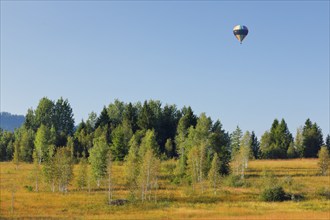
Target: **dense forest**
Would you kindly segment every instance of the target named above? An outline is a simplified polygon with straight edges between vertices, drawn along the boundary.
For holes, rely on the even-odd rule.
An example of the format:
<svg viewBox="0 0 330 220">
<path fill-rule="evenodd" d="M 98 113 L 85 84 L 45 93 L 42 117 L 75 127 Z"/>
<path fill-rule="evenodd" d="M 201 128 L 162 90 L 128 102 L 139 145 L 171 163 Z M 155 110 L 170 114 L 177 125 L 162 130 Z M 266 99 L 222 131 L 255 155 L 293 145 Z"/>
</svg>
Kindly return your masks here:
<svg viewBox="0 0 330 220">
<path fill-rule="evenodd" d="M 0 143 L 1 161 L 12 160 L 16 149 L 20 161 L 33 162 L 33 151 L 40 146 L 46 155 L 51 145 L 55 150 L 60 147 L 69 146 L 73 157 L 77 160 L 84 155 L 88 157 L 97 139 L 104 137 L 105 142 L 109 145 L 115 161 L 122 161 L 127 156 L 131 146 L 130 141 L 134 137 L 139 144 L 146 135 L 151 135 L 154 142 L 154 150 L 161 159 L 178 158 L 182 161 L 182 166 L 186 165 L 188 152 L 195 146 L 203 145 L 207 159 L 212 159 L 215 152 L 221 158 L 223 172 L 228 172 L 226 165 L 239 150 L 245 145 L 249 148 L 249 156 L 255 159 L 261 158 L 266 159 L 306 157 L 305 158 L 315 157 L 323 144 L 330 148 L 330 138 L 328 134 L 323 141 L 323 134 L 317 123 L 307 119 L 304 125 L 297 129 L 295 136 L 290 132 L 284 119 L 274 119 L 269 130 L 264 132 L 259 141 L 253 131 L 243 131 L 237 126 L 236 130 L 230 133 L 225 130 L 219 120 L 214 121 L 204 113 L 197 116 L 190 107 L 184 107 L 180 110 L 174 105 L 163 105 L 160 101 L 152 100 L 134 103 L 126 103 L 116 100 L 103 108 L 99 116 L 94 112 L 90 113 L 87 121 L 82 121 L 75 127 L 72 109 L 68 100 L 61 98 L 56 101 L 43 97 L 35 110 L 31 109 L 27 111 L 23 125 L 13 132 L 1 130 L 0 135 Z"/>
</svg>

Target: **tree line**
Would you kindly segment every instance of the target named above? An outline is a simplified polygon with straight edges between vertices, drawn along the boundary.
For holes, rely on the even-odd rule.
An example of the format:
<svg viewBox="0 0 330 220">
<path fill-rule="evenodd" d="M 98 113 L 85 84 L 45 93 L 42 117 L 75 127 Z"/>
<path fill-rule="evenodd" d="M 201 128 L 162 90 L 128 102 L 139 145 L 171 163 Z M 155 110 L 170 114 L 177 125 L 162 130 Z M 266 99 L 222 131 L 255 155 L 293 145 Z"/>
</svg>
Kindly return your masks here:
<svg viewBox="0 0 330 220">
<path fill-rule="evenodd" d="M 87 120 L 83 120 L 75 127 L 72 109 L 68 100 L 61 98 L 54 102 L 46 97 L 40 100 L 36 110 L 30 109 L 26 113 L 25 121 L 21 127 L 12 132 L 0 130 L 0 161 L 12 160 L 16 151 L 20 161 L 33 162 L 33 151 L 39 148 L 46 158 L 51 148 L 55 150 L 67 145 L 75 162 L 84 155 L 88 158 L 91 150 L 94 145 L 94 140 L 103 136 L 112 151 L 113 159 L 117 161 L 123 161 L 128 154 L 130 147 L 129 142 L 134 134 L 141 137 L 149 130 L 153 130 L 157 146 L 154 150 L 161 159 L 178 158 L 182 167 L 187 165 L 187 156 L 191 148 L 201 145 L 208 154 L 209 161 L 216 152 L 222 162 L 221 169 L 224 173 L 228 172 L 225 164 L 232 159 L 242 146 L 243 137 L 250 149 L 251 157 L 257 159 L 261 158 L 266 159 L 315 157 L 323 144 L 330 148 L 330 138 L 328 133 L 324 142 L 322 132 L 318 125 L 307 118 L 304 125 L 297 129 L 295 136 L 290 132 L 284 118 L 280 121 L 275 118 L 269 130 L 264 133 L 259 141 L 253 131 L 244 132 L 237 126 L 236 130 L 231 133 L 224 130 L 220 120 L 213 121 L 203 113 L 199 116 L 195 115 L 191 107 L 184 107 L 180 110 L 174 105 L 163 105 L 160 101 L 152 100 L 134 103 L 126 103 L 116 100 L 103 108 L 99 116 L 94 112 L 90 113 Z"/>
</svg>

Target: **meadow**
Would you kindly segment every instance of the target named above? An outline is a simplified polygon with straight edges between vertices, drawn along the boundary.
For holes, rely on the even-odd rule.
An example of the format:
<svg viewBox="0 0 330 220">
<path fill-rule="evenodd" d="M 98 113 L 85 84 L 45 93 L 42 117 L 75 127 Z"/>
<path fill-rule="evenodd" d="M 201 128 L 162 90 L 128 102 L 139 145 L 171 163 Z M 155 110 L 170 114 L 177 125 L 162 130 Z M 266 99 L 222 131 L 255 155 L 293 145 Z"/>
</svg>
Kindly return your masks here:
<svg viewBox="0 0 330 220">
<path fill-rule="evenodd" d="M 330 219 L 330 201 L 329 195 L 330 177 L 318 175 L 317 159 L 293 159 L 291 160 L 256 160 L 250 162 L 245 177 L 244 184 L 234 187 L 227 184 L 229 178 L 223 178 L 216 195 L 210 188 L 203 193 L 199 191 L 193 191 L 191 187 L 186 185 L 182 186 L 174 184 L 170 180 L 171 173 L 168 168 L 174 165 L 175 161 L 171 160 L 162 162 L 159 186 L 155 198 L 148 202 L 130 201 L 122 206 L 108 206 L 107 201 L 107 195 L 106 182 L 104 181 L 101 188 L 97 188 L 93 182 L 91 192 L 87 189 L 78 190 L 74 178 L 67 194 L 51 192 L 50 187 L 41 181 L 39 192 L 34 192 L 35 182 L 33 174 L 33 164 L 22 163 L 17 167 L 11 162 L 0 162 L 1 169 L 0 184 L 1 188 L 0 195 L 0 218 L 44 218 L 109 219 Z M 260 200 L 260 194 L 263 184 L 265 171 L 271 171 L 287 192 L 303 196 L 297 201 L 290 200 L 282 202 L 264 202 Z M 127 199 L 130 195 L 124 184 L 123 171 L 123 165 L 119 163 L 114 165 L 114 180 L 115 184 L 113 195 L 114 199 Z M 77 165 L 73 172 L 77 174 Z"/>
</svg>

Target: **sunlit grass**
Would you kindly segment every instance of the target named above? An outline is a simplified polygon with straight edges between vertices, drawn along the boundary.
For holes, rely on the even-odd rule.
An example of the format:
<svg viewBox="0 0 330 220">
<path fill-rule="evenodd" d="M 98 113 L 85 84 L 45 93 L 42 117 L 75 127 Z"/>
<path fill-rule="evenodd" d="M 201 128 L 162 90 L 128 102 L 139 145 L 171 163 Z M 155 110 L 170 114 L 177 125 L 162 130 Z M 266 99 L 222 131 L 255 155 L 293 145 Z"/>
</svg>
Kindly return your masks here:
<svg viewBox="0 0 330 220">
<path fill-rule="evenodd" d="M 319 189 L 330 186 L 329 176 L 318 176 L 317 159 L 298 159 L 294 160 L 270 160 L 250 161 L 246 176 L 246 186 L 235 188 L 222 185 L 215 196 L 210 189 L 202 194 L 192 190 L 191 186 L 178 186 L 173 184 L 168 180 L 169 174 L 165 173 L 167 169 L 162 169 L 160 181 L 160 188 L 157 193 L 157 201 L 130 203 L 123 206 L 107 206 L 106 181 L 99 190 L 94 183 L 90 194 L 87 189 L 78 190 L 74 178 L 67 194 L 63 194 L 58 192 L 52 193 L 49 186 L 44 183 L 39 183 L 40 192 L 29 191 L 28 186 L 35 187 L 32 164 L 21 163 L 17 169 L 12 163 L 0 163 L 1 169 L 0 188 L 0 217 L 6 218 L 27 217 L 31 218 L 44 217 L 98 219 L 184 219 L 188 218 L 197 219 L 299 219 L 330 219 L 330 202 L 318 194 Z M 259 196 L 264 171 L 272 171 L 278 178 L 280 182 L 285 182 L 285 178 L 292 177 L 292 186 L 284 186 L 284 190 L 304 194 L 305 200 L 298 202 L 289 201 L 268 203 L 259 201 Z M 115 190 L 113 195 L 115 199 L 127 199 L 129 193 L 124 184 L 122 164 L 115 164 L 114 169 Z M 162 164 L 164 168 L 166 163 L 174 163 L 170 161 Z M 73 172 L 77 173 L 77 165 Z"/>
</svg>

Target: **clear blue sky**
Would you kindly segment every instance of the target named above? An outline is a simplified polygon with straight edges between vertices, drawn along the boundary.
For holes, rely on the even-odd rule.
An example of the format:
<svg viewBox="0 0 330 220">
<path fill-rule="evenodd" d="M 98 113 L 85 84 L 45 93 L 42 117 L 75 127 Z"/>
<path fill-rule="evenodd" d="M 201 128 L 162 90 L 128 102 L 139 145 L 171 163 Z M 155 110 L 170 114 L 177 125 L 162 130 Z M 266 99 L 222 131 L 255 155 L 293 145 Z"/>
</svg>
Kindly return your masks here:
<svg viewBox="0 0 330 220">
<path fill-rule="evenodd" d="M 179 1 L 161 2 L 139 1 L 115 2 L 101 1 L 1 1 L 1 110 L 17 114 L 26 114 L 28 108 L 36 108 L 39 101 L 44 96 L 56 101 L 59 97 L 67 98 L 72 106 L 77 124 L 93 111 L 99 114 L 103 107 L 117 99 L 126 102 L 134 102 L 152 99 L 159 100 L 164 104 L 175 104 L 180 108 L 189 104 L 197 114 L 204 112 L 214 120 L 220 119 L 226 131 L 232 132 L 238 124 L 244 130 L 255 131 L 259 137 L 269 128 L 275 118 L 285 118 L 291 132 L 295 135 L 297 127 L 302 126 L 308 117 L 322 128 L 324 136 L 329 132 L 329 1 L 273 1 L 269 2 L 253 1 L 244 2 L 216 1 Z M 231 29 L 238 24 L 246 25 L 249 29 L 249 34 L 241 46 L 233 34 Z"/>
</svg>

